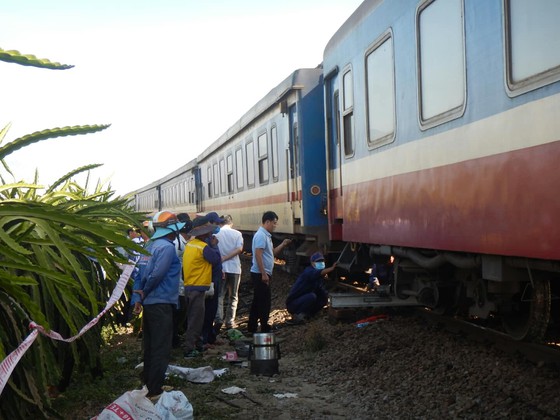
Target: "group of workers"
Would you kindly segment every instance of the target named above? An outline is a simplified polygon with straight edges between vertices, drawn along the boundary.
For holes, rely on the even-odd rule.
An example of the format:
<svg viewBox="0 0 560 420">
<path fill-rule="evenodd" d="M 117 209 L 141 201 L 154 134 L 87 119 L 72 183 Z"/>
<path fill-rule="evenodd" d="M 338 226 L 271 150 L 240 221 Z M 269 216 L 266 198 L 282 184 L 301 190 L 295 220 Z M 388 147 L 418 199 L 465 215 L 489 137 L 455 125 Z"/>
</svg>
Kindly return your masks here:
<svg viewBox="0 0 560 420">
<path fill-rule="evenodd" d="M 233 228 L 233 221 L 230 215 L 219 216 L 214 211 L 191 221 L 188 215 L 161 211 L 154 216 L 151 223 L 153 230 L 152 238 L 144 238 L 146 253 L 135 255 L 136 265 L 131 303 L 135 314 L 143 313 L 143 341 L 144 359 L 143 378 L 148 390 L 148 397 L 158 397 L 163 391 L 163 385 L 173 346 L 179 346 L 179 333 L 184 327 L 184 358 L 197 357 L 209 346 L 216 342 L 220 330 L 223 325 L 228 329 L 236 327 L 235 321 L 241 272 L 241 265 L 239 257 L 243 250 L 243 238 L 241 233 Z M 252 262 L 250 272 L 253 294 L 247 326 L 247 334 L 271 332 L 269 317 L 271 306 L 271 282 L 275 259 L 292 241 L 285 238 L 277 247 L 273 246 L 272 235 L 278 223 L 278 216 L 272 210 L 262 214 L 261 225 L 252 239 Z M 313 316 L 326 305 L 328 296 L 323 279 L 336 268 L 336 263 L 326 268 L 324 254 L 317 252 L 310 257 L 310 265 L 299 276 L 289 292 L 286 302 L 286 307 L 294 322 L 299 323 Z M 228 299 L 224 310 L 226 295 Z M 133 241 L 142 242 L 141 238 Z"/>
</svg>

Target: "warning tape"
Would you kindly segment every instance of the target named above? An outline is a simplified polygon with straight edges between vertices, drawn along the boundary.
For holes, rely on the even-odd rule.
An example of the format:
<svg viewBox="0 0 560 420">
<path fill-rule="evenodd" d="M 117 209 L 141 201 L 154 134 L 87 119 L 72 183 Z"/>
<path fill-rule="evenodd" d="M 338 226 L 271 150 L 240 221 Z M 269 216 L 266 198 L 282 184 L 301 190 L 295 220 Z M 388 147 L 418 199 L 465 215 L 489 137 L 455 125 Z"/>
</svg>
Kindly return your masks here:
<svg viewBox="0 0 560 420">
<path fill-rule="evenodd" d="M 78 334 L 72 337 L 65 339 L 58 333 L 54 331 L 47 331 L 43 326 L 39 325 L 32 321 L 29 326 L 32 331 L 22 343 L 0 363 L 0 396 L 15 367 L 25 353 L 31 346 L 37 337 L 39 333 L 56 340 L 70 343 L 74 341 L 98 323 L 99 319 L 114 305 L 121 296 L 134 268 L 135 264 L 126 264 L 124 267 L 120 277 L 104 309 L 98 315 L 82 328 Z"/>
</svg>

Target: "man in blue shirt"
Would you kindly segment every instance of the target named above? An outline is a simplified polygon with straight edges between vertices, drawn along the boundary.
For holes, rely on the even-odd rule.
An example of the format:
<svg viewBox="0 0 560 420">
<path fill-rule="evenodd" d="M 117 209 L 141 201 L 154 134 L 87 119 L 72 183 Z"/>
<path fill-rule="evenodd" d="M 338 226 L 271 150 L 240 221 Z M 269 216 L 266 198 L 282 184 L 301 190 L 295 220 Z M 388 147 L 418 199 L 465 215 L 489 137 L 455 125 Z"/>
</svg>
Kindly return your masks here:
<svg viewBox="0 0 560 420">
<path fill-rule="evenodd" d="M 291 239 L 284 239 L 281 244 L 274 248 L 272 240 L 272 233 L 276 228 L 278 220 L 277 214 L 272 211 L 266 211 L 262 217 L 262 224 L 254 235 L 252 243 L 252 257 L 251 278 L 254 289 L 253 300 L 251 305 L 247 329 L 249 333 L 256 333 L 260 322 L 260 332 L 265 333 L 270 332 L 271 328 L 268 322 L 271 304 L 271 294 L 270 283 L 274 266 L 274 257 L 278 255 L 285 247 L 291 243 Z"/>
<path fill-rule="evenodd" d="M 179 292 L 178 286 L 181 270 L 181 263 L 176 252 L 174 242 L 184 224 L 178 221 L 175 214 L 167 211 L 163 211 L 154 215 L 152 222 L 155 232 L 152 236 L 146 248 L 150 255 L 142 255 L 137 263 L 139 274 L 133 286 L 133 293 L 134 313 L 140 313 L 143 309 L 143 336 L 144 360 L 143 379 L 148 389 L 148 397 L 155 397 L 161 394 L 167 368 L 170 360 L 172 343 L 173 327 L 173 311 L 177 308 Z"/>
</svg>

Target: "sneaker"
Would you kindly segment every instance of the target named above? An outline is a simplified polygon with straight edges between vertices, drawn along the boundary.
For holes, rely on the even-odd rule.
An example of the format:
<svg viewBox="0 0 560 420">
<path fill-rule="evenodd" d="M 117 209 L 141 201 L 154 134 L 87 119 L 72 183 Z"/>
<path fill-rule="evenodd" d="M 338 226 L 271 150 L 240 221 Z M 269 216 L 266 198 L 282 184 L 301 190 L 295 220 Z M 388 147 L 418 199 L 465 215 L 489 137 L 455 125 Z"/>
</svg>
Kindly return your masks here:
<svg viewBox="0 0 560 420">
<path fill-rule="evenodd" d="M 192 350 L 192 351 L 184 353 L 184 358 L 193 358 L 201 356 L 202 354 L 200 351 L 196 350 Z"/>
<path fill-rule="evenodd" d="M 304 313 L 298 313 L 294 315 L 293 315 L 292 319 L 295 323 L 296 322 L 302 323 L 305 322 L 306 318 L 306 314 Z"/>
</svg>

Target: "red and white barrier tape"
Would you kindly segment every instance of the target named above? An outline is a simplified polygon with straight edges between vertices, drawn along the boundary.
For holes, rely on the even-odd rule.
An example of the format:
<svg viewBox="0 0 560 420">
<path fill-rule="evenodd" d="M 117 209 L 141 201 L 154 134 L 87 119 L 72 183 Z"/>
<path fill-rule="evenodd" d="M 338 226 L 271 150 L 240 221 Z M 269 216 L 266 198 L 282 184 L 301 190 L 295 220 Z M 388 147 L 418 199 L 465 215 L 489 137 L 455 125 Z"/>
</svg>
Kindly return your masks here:
<svg viewBox="0 0 560 420">
<path fill-rule="evenodd" d="M 125 265 L 121 275 L 104 309 L 98 315 L 82 328 L 78 334 L 67 339 L 63 338 L 60 334 L 54 331 L 46 331 L 43 326 L 39 325 L 32 321 L 29 326 L 32 331 L 26 339 L 22 342 L 20 346 L 7 356 L 0 364 L 0 395 L 1 395 L 8 380 L 17 364 L 25 353 L 30 347 L 40 333 L 53 339 L 70 343 L 77 339 L 97 323 L 102 316 L 116 303 L 121 296 L 134 268 L 134 264 Z"/>
</svg>

